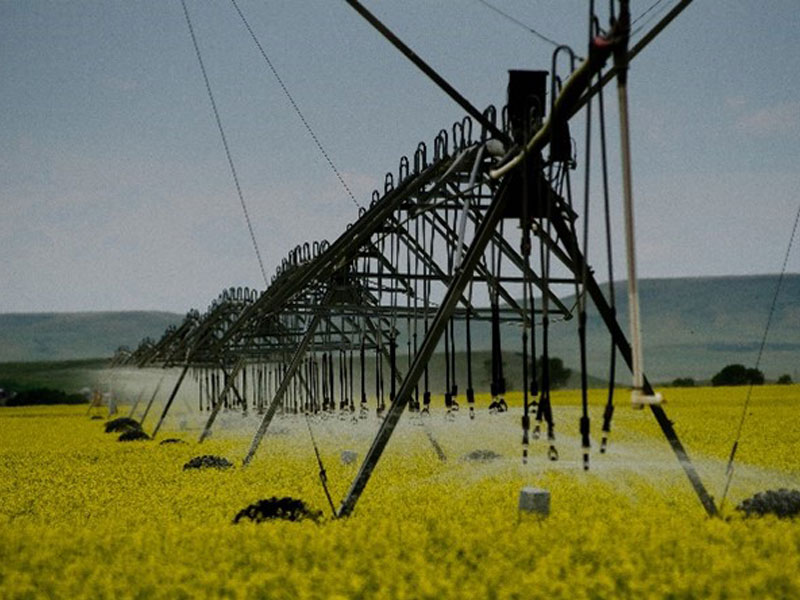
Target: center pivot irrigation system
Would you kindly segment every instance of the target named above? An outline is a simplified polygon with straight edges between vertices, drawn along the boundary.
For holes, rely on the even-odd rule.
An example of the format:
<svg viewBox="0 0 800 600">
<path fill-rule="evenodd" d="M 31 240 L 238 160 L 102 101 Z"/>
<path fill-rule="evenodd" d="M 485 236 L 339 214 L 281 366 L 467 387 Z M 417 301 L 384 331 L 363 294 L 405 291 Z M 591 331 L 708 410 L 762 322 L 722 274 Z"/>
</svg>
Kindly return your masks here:
<svg viewBox="0 0 800 600">
<path fill-rule="evenodd" d="M 428 413 L 431 403 L 430 359 L 444 338 L 444 406 L 453 414 L 464 401 L 475 418 L 471 329 L 477 320 L 491 323 L 492 410 L 506 410 L 500 323 L 516 322 L 523 365 L 522 455 L 527 462 L 530 441 L 545 436 L 550 460 L 558 460 L 550 390 L 548 342 L 551 321 L 576 317 L 581 360 L 582 412 L 579 423 L 584 468 L 589 469 L 590 441 L 586 365 L 586 306 L 591 299 L 610 334 L 611 358 L 608 398 L 603 417 L 600 453 L 605 451 L 613 414 L 615 357 L 618 353 L 633 373 L 632 404 L 651 411 L 707 513 L 714 516 L 718 510 L 695 470 L 656 394 L 643 374 L 638 317 L 626 82 L 628 63 L 690 3 L 681 1 L 629 49 L 631 22 L 627 0 L 609 4 L 609 29 L 602 29 L 591 5 L 587 58 L 581 59 L 567 46 L 556 47 L 549 71 L 509 71 L 506 107 L 479 111 L 358 2 L 347 2 L 469 114 L 436 136 L 431 147 L 421 141 L 412 156 L 402 156 L 397 173 L 386 173 L 384 186 L 338 239 L 299 245 L 283 260 L 265 290 L 232 289 L 223 292 L 204 314 L 190 312 L 181 325 L 168 329 L 158 343 L 146 339 L 135 351 L 117 353 L 116 365 L 180 367 L 181 372 L 164 405 L 153 435 L 159 431 L 188 372 L 200 383 L 199 409 L 209 413 L 200 441 L 207 437 L 220 410 L 256 410 L 262 419 L 243 462 L 249 464 L 276 414 L 341 413 L 366 418 L 371 400 L 382 423 L 345 497 L 334 514 L 345 517 L 353 511 L 404 411 Z M 630 315 L 630 344 L 617 319 L 612 285 L 605 295 L 587 262 L 590 152 L 593 113 L 600 116 L 593 135 L 599 135 L 603 189 L 594 195 L 605 218 L 609 280 L 613 280 L 603 87 L 615 78 L 617 86 Z M 578 161 L 568 122 L 584 108 L 586 116 L 586 146 L 581 224 L 570 176 Z M 465 344 L 465 363 L 456 364 L 456 340 Z M 159 387 L 148 400 L 143 417 L 150 411 Z M 248 30 L 270 66 L 270 62 L 248 24 Z M 559 299 L 574 293 L 575 307 Z M 467 385 L 460 396 L 458 380 Z M 489 301 L 478 302 L 473 291 Z"/>
</svg>

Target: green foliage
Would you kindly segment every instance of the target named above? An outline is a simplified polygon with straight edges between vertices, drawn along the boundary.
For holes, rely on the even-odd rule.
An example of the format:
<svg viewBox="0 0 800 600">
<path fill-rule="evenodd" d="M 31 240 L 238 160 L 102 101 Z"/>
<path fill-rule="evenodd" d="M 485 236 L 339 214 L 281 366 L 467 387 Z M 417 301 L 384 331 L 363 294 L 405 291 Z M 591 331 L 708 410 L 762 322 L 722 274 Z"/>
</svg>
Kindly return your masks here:
<svg viewBox="0 0 800 600">
<path fill-rule="evenodd" d="M 516 389 L 513 378 L 509 374 L 509 366 L 507 361 L 503 357 L 502 361 L 503 371 L 507 391 L 514 390 Z M 491 385 L 492 381 L 492 359 L 490 354 L 488 358 L 483 361 L 483 368 L 486 380 L 487 387 Z"/>
<path fill-rule="evenodd" d="M 671 385 L 674 387 L 695 387 L 696 383 L 694 379 L 690 377 L 681 377 L 673 380 Z"/>
<path fill-rule="evenodd" d="M 6 401 L 6 406 L 52 405 L 57 404 L 83 404 L 88 402 L 87 398 L 80 394 L 68 394 L 62 390 L 58 390 L 47 388 L 34 388 L 36 389 L 25 390 L 20 392 Z"/>
<path fill-rule="evenodd" d="M 760 370 L 753 368 L 747 368 L 743 365 L 739 364 L 732 364 L 725 367 L 712 378 L 712 386 L 728 386 L 747 385 L 751 384 L 756 385 L 762 385 L 764 382 L 764 375 Z"/>
<path fill-rule="evenodd" d="M 561 358 L 552 356 L 548 360 L 549 370 L 548 368 L 549 375 L 550 389 L 558 389 L 564 387 L 572 374 L 572 369 L 566 368 Z M 537 381 L 541 382 L 543 377 L 544 356 L 542 354 L 536 362 Z"/>
<path fill-rule="evenodd" d="M 17 392 L 39 388 L 62 389 L 69 393 L 76 392 L 86 387 L 93 387 L 108 366 L 108 359 L 90 359 L 86 360 L 0 363 L 0 388 Z"/>
<path fill-rule="evenodd" d="M 783 385 L 788 385 L 793 383 L 793 381 L 790 375 L 788 374 L 783 374 L 778 378 L 777 383 Z"/>
</svg>

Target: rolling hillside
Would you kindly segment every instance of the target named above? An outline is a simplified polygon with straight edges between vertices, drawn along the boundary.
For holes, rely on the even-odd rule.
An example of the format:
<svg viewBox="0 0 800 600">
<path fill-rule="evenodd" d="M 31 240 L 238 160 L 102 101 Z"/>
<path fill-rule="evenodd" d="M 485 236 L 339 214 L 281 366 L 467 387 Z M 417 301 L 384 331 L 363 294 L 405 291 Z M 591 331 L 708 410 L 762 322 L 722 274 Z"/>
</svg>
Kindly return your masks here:
<svg viewBox="0 0 800 600">
<path fill-rule="evenodd" d="M 180 322 L 182 315 L 165 312 L 130 311 L 123 312 L 47 313 L 14 313 L 0 314 L 0 362 L 53 361 L 108 357 L 121 345 L 136 346 L 144 336 L 159 337 L 168 325 Z"/>
<path fill-rule="evenodd" d="M 691 377 L 699 382 L 708 380 L 725 365 L 737 362 L 754 367 L 777 282 L 777 275 L 702 278 L 646 279 L 640 281 L 640 303 L 644 342 L 644 366 L 649 378 L 656 382 L 669 382 L 678 377 Z M 776 305 L 761 365 L 768 379 L 774 379 L 787 372 L 796 382 L 800 377 L 800 274 L 785 275 Z M 588 371 L 593 381 L 608 381 L 610 338 L 602 321 L 590 303 L 587 323 Z M 579 365 L 577 318 L 552 323 L 550 327 L 550 355 L 562 357 L 566 366 L 576 371 Z M 505 325 L 501 332 L 507 370 L 512 381 L 520 381 L 521 367 L 515 353 L 520 354 L 521 335 L 519 326 Z M 491 350 L 490 323 L 473 323 L 472 335 L 473 347 L 476 352 Z M 624 332 L 628 332 L 627 289 L 626 282 L 615 282 L 618 318 Z M 456 348 L 461 351 L 465 345 L 464 325 L 456 325 Z M 625 384 L 630 383 L 627 368 L 618 364 L 617 380 Z M 537 324 L 537 353 L 541 352 L 541 331 Z M 566 306 L 575 306 L 574 295 L 564 298 Z M 474 368 L 476 375 L 485 369 L 479 364 Z M 607 296 L 608 285 L 603 286 Z"/>
<path fill-rule="evenodd" d="M 642 318 L 645 370 L 653 381 L 670 381 L 677 377 L 692 377 L 699 381 L 708 380 L 725 365 L 732 363 L 754 366 L 775 291 L 777 275 L 763 276 L 660 279 L 640 280 L 640 307 Z M 800 367 L 800 274 L 785 275 L 778 297 L 761 366 L 767 377 L 773 379 L 788 372 L 796 381 Z M 589 374 L 608 379 L 609 337 L 598 314 L 591 309 L 587 326 Z M 577 319 L 551 325 L 552 353 L 562 357 L 567 365 L 574 368 L 579 364 L 577 345 Z M 625 282 L 615 282 L 615 291 L 619 321 L 624 331 L 628 331 L 627 288 Z M 490 337 L 486 327 L 484 344 L 488 347 Z M 566 305 L 572 306 L 574 298 L 567 298 Z M 617 372 L 627 380 L 626 372 L 621 369 Z"/>
<path fill-rule="evenodd" d="M 763 276 L 659 279 L 645 279 L 640 282 L 640 298 L 643 323 L 646 372 L 654 382 L 667 382 L 677 377 L 692 377 L 699 381 L 707 381 L 726 364 L 737 362 L 754 366 L 777 281 L 776 274 Z M 135 346 L 145 335 L 158 338 L 166 327 L 181 320 L 181 315 L 163 312 L 105 312 L 83 313 L 0 314 L 0 362 L 47 361 L 110 357 L 119 345 Z M 787 372 L 797 381 L 800 364 L 800 274 L 785 276 L 777 303 L 761 367 L 769 380 Z M 594 381 L 607 380 L 610 342 L 599 316 L 590 310 L 588 325 L 588 370 Z M 551 353 L 564 359 L 565 365 L 576 371 L 579 364 L 577 342 L 577 319 L 551 325 Z M 475 386 L 482 388 L 486 379 L 484 363 L 489 357 L 490 341 L 489 323 L 474 323 L 473 334 Z M 520 328 L 504 325 L 502 332 L 508 376 L 512 382 L 521 379 L 519 360 Z M 617 282 L 615 286 L 620 323 L 627 332 L 627 303 L 625 282 Z M 464 327 L 460 324 L 456 329 L 457 351 L 464 351 Z M 465 388 L 463 359 L 457 366 L 459 386 Z M 435 356 L 432 370 L 434 379 L 442 375 L 436 367 L 442 360 Z M 627 371 L 620 366 L 618 373 L 621 382 L 628 383 Z M 565 298 L 567 306 L 574 305 L 574 298 Z M 401 340 L 398 351 L 403 352 L 405 345 Z M 404 356 L 399 364 L 407 365 Z"/>
</svg>

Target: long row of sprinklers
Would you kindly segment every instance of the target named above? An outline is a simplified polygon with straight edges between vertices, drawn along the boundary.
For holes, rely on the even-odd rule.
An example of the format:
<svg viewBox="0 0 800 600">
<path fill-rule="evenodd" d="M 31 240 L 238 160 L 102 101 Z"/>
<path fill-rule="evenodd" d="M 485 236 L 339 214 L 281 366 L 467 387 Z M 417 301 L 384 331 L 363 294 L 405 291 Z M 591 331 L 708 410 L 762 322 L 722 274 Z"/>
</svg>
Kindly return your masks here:
<svg viewBox="0 0 800 600">
<path fill-rule="evenodd" d="M 119 365 L 154 366 L 190 365 L 200 389 L 199 409 L 213 410 L 218 406 L 247 410 L 247 391 L 249 378 L 252 394 L 251 406 L 262 412 L 268 398 L 274 393 L 286 368 L 285 357 L 303 330 L 302 307 L 285 307 L 279 318 L 285 321 L 288 342 L 278 348 L 263 345 L 267 352 L 253 352 L 253 348 L 237 348 L 258 364 L 236 369 L 240 383 L 222 384 L 232 378 L 231 348 L 221 348 L 215 344 L 269 289 L 279 289 L 296 270 L 320 258 L 330 246 L 326 240 L 295 246 L 280 263 L 270 281 L 270 287 L 259 294 L 247 288 L 225 289 L 202 316 L 197 310 L 190 311 L 181 325 L 169 327 L 158 342 L 146 338 L 133 353 L 121 348 L 114 362 Z M 354 373 L 361 373 L 360 406 L 363 415 L 369 394 L 364 383 L 365 372 L 371 368 L 364 360 L 364 348 L 376 351 L 374 399 L 377 413 L 382 415 L 386 404 L 385 366 L 391 373 L 391 401 L 398 374 L 395 355 L 397 296 L 396 290 L 389 295 L 394 319 L 379 319 L 379 326 L 372 338 L 364 326 L 355 329 L 361 340 L 339 347 L 338 364 L 334 364 L 334 353 L 319 347 L 332 344 L 330 328 L 322 335 L 322 343 L 313 342 L 305 370 L 308 382 L 293 381 L 288 404 L 294 410 L 355 410 Z M 466 397 L 473 416 L 474 394 L 469 329 L 470 320 L 492 320 L 492 406 L 494 410 L 505 410 L 505 381 L 497 322 L 515 319 L 529 321 L 527 314 L 506 290 L 498 289 L 504 279 L 500 273 L 502 260 L 508 253 L 518 268 L 523 260 L 502 241 L 490 250 L 493 254 L 484 279 L 490 286 L 491 307 L 488 313 L 468 304 L 466 309 L 453 315 L 467 322 L 467 380 Z M 442 128 L 433 141 L 433 164 L 438 164 L 473 149 L 473 120 L 468 116 L 452 124 L 451 133 Z M 407 180 L 421 175 L 429 168 L 427 143 L 419 142 L 411 160 L 406 155 L 400 159 L 396 177 L 391 171 L 385 174 L 383 196 L 377 189 L 372 193 L 369 212 Z M 459 408 L 457 397 L 455 337 L 452 322 L 444 339 L 445 369 L 445 405 L 449 411 Z M 573 141 L 551 147 L 549 179 L 564 183 L 568 169 L 576 166 Z M 472 170 L 488 157 L 500 165 L 511 151 L 482 127 L 480 138 L 481 153 Z M 416 392 L 411 410 L 427 410 L 432 400 L 427 369 L 421 403 Z M 501 131 L 508 140 L 516 134 L 506 105 L 501 112 Z M 531 128 L 541 126 L 543 98 L 538 98 L 531 109 Z M 441 274 L 442 279 L 451 278 L 454 264 L 454 239 L 446 239 L 449 251 L 446 273 Z M 549 314 L 569 318 L 573 313 L 553 296 L 554 305 Z M 481 115 L 494 127 L 497 123 L 497 109 L 490 105 Z M 426 330 L 428 312 L 433 306 L 428 285 L 423 287 Z M 379 298 L 360 297 L 365 306 L 380 307 L 382 290 L 378 289 Z M 409 362 L 414 353 L 417 335 L 407 335 Z M 535 394 L 542 385 L 535 382 L 535 364 L 529 389 Z M 320 292 L 306 292 L 305 302 L 319 300 Z M 554 93 L 561 85 L 561 78 L 553 71 Z M 368 210 L 359 208 L 359 222 L 369 218 Z M 355 350 L 360 350 L 357 371 L 353 367 Z M 553 69 L 559 52 L 570 52 L 568 48 L 558 48 L 554 54 Z M 560 278 L 554 283 L 575 283 L 574 279 Z M 510 307 L 500 307 L 499 297 L 506 299 Z M 544 297 L 549 296 L 548 281 L 544 281 Z M 339 400 L 333 400 L 337 377 Z M 575 57 L 570 55 L 570 66 L 574 71 Z M 415 308 L 414 327 L 420 321 Z M 545 380 L 548 361 L 543 361 Z M 434 234 L 431 230 L 431 250 L 434 244 Z M 367 277 L 377 274 L 366 269 Z M 408 297 L 418 298 L 416 291 Z M 198 342 L 202 338 L 208 348 Z M 551 455 L 557 455 L 551 445 Z"/>
<path fill-rule="evenodd" d="M 527 461 L 529 442 L 543 439 L 550 459 L 558 460 L 550 391 L 549 330 L 552 319 L 568 319 L 577 311 L 582 400 L 579 424 L 584 469 L 589 469 L 591 431 L 586 374 L 586 304 L 590 297 L 608 330 L 611 342 L 608 397 L 603 416 L 601 452 L 605 450 L 614 411 L 614 373 L 616 352 L 634 372 L 633 402 L 649 407 L 709 515 L 717 511 L 641 368 L 638 322 L 631 318 L 632 347 L 617 320 L 612 288 L 607 299 L 587 262 L 589 197 L 602 198 L 609 277 L 613 282 L 603 86 L 617 75 L 623 171 L 623 197 L 626 239 L 633 236 L 627 136 L 626 63 L 689 3 L 683 0 L 629 51 L 630 19 L 627 2 L 622 0 L 618 19 L 611 11 L 610 29 L 602 30 L 594 13 L 590 17 L 588 59 L 580 60 L 566 45 L 555 48 L 550 71 L 509 71 L 508 100 L 498 128 L 495 108 L 479 112 L 355 0 L 346 1 L 466 110 L 469 116 L 437 134 L 430 163 L 425 143 L 419 144 L 411 160 L 403 156 L 397 174 L 386 174 L 383 194 L 374 191 L 370 204 L 335 242 L 301 245 L 289 252 L 263 293 L 228 291 L 204 315 L 192 314 L 156 342 L 143 343 L 136 351 L 118 356 L 117 363 L 182 367 L 152 435 L 157 434 L 187 373 L 193 372 L 200 392 L 198 407 L 209 411 L 200 442 L 207 437 L 221 409 L 256 407 L 262 418 L 244 462 L 250 462 L 274 416 L 281 411 L 308 414 L 338 410 L 364 414 L 371 396 L 382 424 L 337 515 L 350 514 L 405 409 L 425 414 L 430 408 L 433 352 L 444 347 L 444 405 L 452 416 L 465 397 L 472 418 L 476 417 L 471 323 L 484 320 L 491 326 L 491 411 L 507 409 L 501 322 L 515 322 L 522 333 L 514 341 L 522 361 L 522 461 Z M 582 177 L 584 226 L 579 230 L 570 174 L 578 162 L 567 122 L 586 106 L 586 150 Z M 601 192 L 590 193 L 591 137 L 599 136 L 603 185 Z M 337 176 L 338 172 L 292 100 L 293 105 Z M 572 308 L 559 299 L 565 288 L 578 300 Z M 473 294 L 475 283 L 486 284 L 486 302 Z M 628 253 L 629 281 L 635 281 L 634 257 Z M 481 123 L 480 140 L 472 140 L 472 122 Z M 275 74 L 274 69 L 249 25 L 248 30 Z M 559 64 L 569 64 L 568 77 L 559 76 Z M 456 361 L 457 345 L 464 349 L 465 360 Z M 614 68 L 603 73 L 604 64 L 613 56 Z M 145 410 L 146 416 L 158 391 L 158 385 Z M 405 358 L 397 352 L 400 344 L 406 347 Z M 639 303 L 629 300 L 632 315 Z M 460 395 L 458 381 L 467 382 Z M 254 248 L 264 271 L 255 238 Z M 192 33 L 201 66 L 199 47 Z"/>
<path fill-rule="evenodd" d="M 308 384 L 294 378 L 284 407 L 291 411 L 350 410 L 365 415 L 369 397 L 374 399 L 376 412 L 381 415 L 395 394 L 395 383 L 399 374 L 395 350 L 398 337 L 397 318 L 406 316 L 405 354 L 408 361 L 414 356 L 419 335 L 427 329 L 435 304 L 431 296 L 432 284 L 419 285 L 442 252 L 433 246 L 440 236 L 446 249 L 438 279 L 445 281 L 452 277 L 456 247 L 454 219 L 457 213 L 446 199 L 438 201 L 427 198 L 419 214 L 435 215 L 416 239 L 424 242 L 415 249 L 414 284 L 405 295 L 406 307 L 398 299 L 398 268 L 411 277 L 412 266 L 407 259 L 403 265 L 389 228 L 384 224 L 372 239 L 371 250 L 381 249 L 383 257 L 376 269 L 365 256 L 352 261 L 345 276 L 361 275 L 359 309 L 341 321 L 375 311 L 379 327 L 331 327 L 332 317 L 315 340 L 302 371 Z M 120 351 L 115 363 L 141 366 L 190 364 L 199 390 L 198 409 L 213 410 L 218 406 L 247 410 L 248 405 L 262 412 L 286 370 L 286 352 L 295 346 L 307 323 L 308 304 L 321 296 L 318 290 L 309 292 L 296 303 L 282 306 L 282 315 L 267 314 L 267 320 L 282 320 L 285 344 L 233 344 L 226 349 L 214 345 L 258 299 L 285 287 L 294 273 L 325 255 L 330 243 L 323 241 L 295 246 L 278 266 L 268 289 L 259 294 L 247 288 L 231 288 L 222 292 L 203 315 L 193 309 L 181 325 L 170 327 L 158 342 L 144 340 L 134 352 Z M 444 402 L 449 411 L 458 409 L 457 367 L 463 367 L 466 384 L 465 394 L 472 416 L 475 398 L 469 329 L 471 320 L 499 322 L 525 318 L 516 298 L 501 285 L 514 278 L 501 273 L 502 260 L 507 254 L 518 267 L 522 260 L 501 235 L 481 278 L 496 289 L 492 299 L 506 298 L 507 307 L 496 302 L 488 309 L 469 304 L 453 316 L 466 322 L 466 364 L 456 358 L 454 324 L 446 332 L 444 343 Z M 442 128 L 434 140 L 433 164 L 428 161 L 427 143 L 419 142 L 411 160 L 406 155 L 400 159 L 397 174 L 386 173 L 383 196 L 375 189 L 368 209 L 359 209 L 359 221 L 348 226 L 348 232 L 369 220 L 383 198 L 387 198 L 407 181 L 425 174 L 435 165 L 446 174 L 448 166 L 452 176 L 460 176 L 453 164 L 466 166 L 465 153 L 474 147 L 472 119 L 467 117 L 453 124 L 451 133 Z M 505 385 L 499 328 L 493 327 L 492 377 L 493 409 L 504 410 Z M 505 155 L 505 147 L 482 130 L 479 146 L 487 149 L 472 167 L 492 156 L 488 169 Z M 410 410 L 428 412 L 432 396 L 431 375 L 427 370 L 423 387 L 416 389 Z M 221 395 L 232 369 L 232 351 L 247 354 L 251 363 L 238 369 L 239 382 Z M 569 318 L 571 312 L 555 298 L 551 314 Z M 507 106 L 502 112 L 502 131 L 507 135 L 513 134 Z M 497 110 L 491 105 L 482 114 L 495 124 Z M 214 333 L 205 337 L 205 347 L 197 341 L 204 329 Z M 380 270 L 387 262 L 395 266 L 394 272 Z M 372 360 L 365 357 L 367 350 L 376 353 Z M 341 344 L 343 332 L 349 335 L 347 343 Z M 576 164 L 572 154 L 565 162 Z M 447 213 L 444 218 L 436 213 L 437 209 Z"/>
<path fill-rule="evenodd" d="M 124 345 L 118 349 L 113 360 L 115 366 L 167 366 L 184 363 L 186 347 L 179 342 L 190 337 L 192 331 L 198 331 L 205 322 L 219 320 L 216 325 L 222 327 L 232 324 L 240 314 L 267 292 L 240 286 L 226 288 L 211 302 L 203 313 L 197 309 L 189 310 L 180 324 L 168 326 L 158 341 L 145 337 L 133 351 Z M 419 175 L 429 167 L 427 143 L 420 141 L 411 159 L 407 156 L 401 156 L 396 174 L 390 171 L 385 174 L 383 196 L 377 189 L 372 192 L 369 204 L 370 209 L 375 208 L 378 202 L 393 191 L 396 183 L 401 184 L 410 177 Z M 282 281 L 297 269 L 319 258 L 330 246 L 328 239 L 299 244 L 289 251 L 277 266 L 270 280 L 270 287 L 280 288 Z M 468 115 L 461 120 L 454 122 L 451 129 L 452 138 L 446 129 L 441 129 L 433 141 L 433 161 L 438 162 L 451 157 L 450 144 L 452 139 L 452 156 L 473 146 L 473 123 Z M 510 135 L 511 127 L 508 117 L 508 106 L 502 109 L 502 131 Z M 496 122 L 496 108 L 490 105 L 483 113 L 492 123 Z M 495 156 L 503 156 L 502 146 L 489 144 Z M 361 206 L 358 210 L 359 219 L 366 218 L 367 209 Z M 481 139 L 484 143 L 487 139 L 487 131 L 482 128 Z M 219 319 L 219 312 L 226 312 L 227 319 Z M 569 159 L 573 168 L 576 163 L 574 155 Z M 347 227 L 349 231 L 356 224 L 351 222 Z"/>
<path fill-rule="evenodd" d="M 275 285 L 281 276 L 295 268 L 316 258 L 330 246 L 327 239 L 295 245 L 280 262 L 270 280 L 270 285 Z M 225 288 L 208 306 L 205 315 L 212 313 L 222 303 L 233 303 L 239 306 L 253 302 L 259 297 L 259 291 L 245 286 Z M 428 166 L 427 155 L 427 146 L 424 141 L 420 141 L 413 155 L 413 173 L 410 169 L 411 162 L 407 156 L 401 157 L 397 173 L 397 182 L 402 183 L 410 174 L 417 175 Z M 146 356 L 155 343 L 151 337 L 144 337 L 135 351 L 126 346 L 118 347 L 113 364 L 143 366 L 147 361 L 140 360 L 141 356 Z M 453 152 L 463 151 L 472 144 L 472 120 L 467 115 L 461 120 L 452 125 Z M 448 133 L 446 129 L 441 129 L 434 140 L 434 161 L 448 156 Z M 384 179 L 384 195 L 394 189 L 395 177 L 392 172 L 386 172 Z M 203 317 L 198 309 L 189 309 L 184 320 L 197 324 Z M 490 105 L 483 114 L 494 123 L 496 119 L 496 108 Z M 510 134 L 507 107 L 503 107 L 503 131 Z M 177 325 L 169 325 L 161 337 L 162 341 L 179 329 Z M 381 193 L 376 189 L 371 194 L 370 206 L 373 207 L 380 199 Z M 359 217 L 363 216 L 367 209 L 359 207 Z M 486 131 L 482 130 L 482 139 L 486 138 Z M 346 227 L 351 228 L 353 222 Z"/>
</svg>

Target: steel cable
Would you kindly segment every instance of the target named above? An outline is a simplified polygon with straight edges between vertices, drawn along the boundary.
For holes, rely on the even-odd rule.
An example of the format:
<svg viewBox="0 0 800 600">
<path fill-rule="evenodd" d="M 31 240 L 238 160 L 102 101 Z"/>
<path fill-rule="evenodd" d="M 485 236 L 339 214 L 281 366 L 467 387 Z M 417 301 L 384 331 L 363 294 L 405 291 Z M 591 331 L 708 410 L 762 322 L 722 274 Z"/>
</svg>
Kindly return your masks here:
<svg viewBox="0 0 800 600">
<path fill-rule="evenodd" d="M 311 137 L 320 152 L 332 170 L 342 186 L 352 201 L 359 208 L 363 208 L 357 200 L 338 169 L 305 117 L 277 71 L 241 10 L 235 0 L 231 0 L 233 5 L 250 35 L 268 66 L 290 103 L 292 107 Z"/>
<path fill-rule="evenodd" d="M 260 251 L 246 204 L 221 120 L 204 63 L 202 58 L 197 40 L 185 0 L 181 0 L 184 13 L 191 38 L 204 80 L 207 92 L 218 128 L 243 212 L 251 239 L 265 284 L 268 288 L 269 282 Z"/>
<path fill-rule="evenodd" d="M 755 369 L 758 370 L 762 358 L 783 280 L 800 218 L 800 206 L 798 206 L 798 210 L 795 218 L 788 245 L 769 311 L 765 328 L 760 345 L 755 366 Z M 726 469 L 726 481 L 720 505 L 720 512 L 722 511 L 732 478 L 733 474 L 733 467 L 735 456 L 743 429 L 753 389 L 754 384 L 751 380 L 748 390 L 737 430 L 736 436 L 731 451 Z"/>
<path fill-rule="evenodd" d="M 526 30 L 541 40 L 554 46 L 558 48 L 561 44 L 546 36 L 507 13 L 493 5 L 485 0 L 478 0 L 478 2 L 513 23 Z"/>
</svg>

